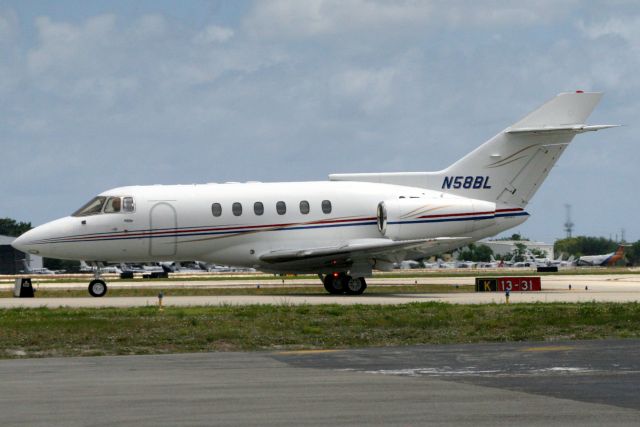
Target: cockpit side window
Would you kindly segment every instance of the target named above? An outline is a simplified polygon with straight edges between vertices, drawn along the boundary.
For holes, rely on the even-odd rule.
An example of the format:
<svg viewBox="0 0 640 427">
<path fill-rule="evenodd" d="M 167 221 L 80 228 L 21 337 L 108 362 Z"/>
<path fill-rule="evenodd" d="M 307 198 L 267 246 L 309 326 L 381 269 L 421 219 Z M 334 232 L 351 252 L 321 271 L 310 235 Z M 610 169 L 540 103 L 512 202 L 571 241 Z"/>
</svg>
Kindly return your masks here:
<svg viewBox="0 0 640 427">
<path fill-rule="evenodd" d="M 97 214 L 101 213 L 101 212 L 107 198 L 103 196 L 97 196 L 92 199 L 78 210 L 71 215 L 77 217 L 84 216 L 88 216 Z"/>
<path fill-rule="evenodd" d="M 124 197 L 123 200 L 123 211 L 128 213 L 136 211 L 135 210 L 135 205 L 134 201 L 132 197 Z"/>
<path fill-rule="evenodd" d="M 109 197 L 105 205 L 104 212 L 107 213 L 119 213 L 121 210 L 121 198 L 119 197 Z"/>
</svg>

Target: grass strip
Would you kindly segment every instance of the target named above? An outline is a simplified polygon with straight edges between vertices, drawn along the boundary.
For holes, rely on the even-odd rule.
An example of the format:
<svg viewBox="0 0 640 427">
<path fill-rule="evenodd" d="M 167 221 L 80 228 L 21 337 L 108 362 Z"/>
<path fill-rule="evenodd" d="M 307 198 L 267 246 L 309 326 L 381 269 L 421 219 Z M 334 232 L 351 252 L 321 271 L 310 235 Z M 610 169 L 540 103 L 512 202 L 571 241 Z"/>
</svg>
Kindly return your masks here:
<svg viewBox="0 0 640 427">
<path fill-rule="evenodd" d="M 640 303 L 582 303 L 459 305 L 439 303 L 416 303 L 396 306 L 272 305 L 201 307 L 169 307 L 160 312 L 156 307 L 84 309 L 0 309 L 0 358 L 177 353 L 181 352 L 275 350 L 322 349 L 438 343 L 496 342 L 533 340 L 538 341 L 640 337 Z"/>
</svg>

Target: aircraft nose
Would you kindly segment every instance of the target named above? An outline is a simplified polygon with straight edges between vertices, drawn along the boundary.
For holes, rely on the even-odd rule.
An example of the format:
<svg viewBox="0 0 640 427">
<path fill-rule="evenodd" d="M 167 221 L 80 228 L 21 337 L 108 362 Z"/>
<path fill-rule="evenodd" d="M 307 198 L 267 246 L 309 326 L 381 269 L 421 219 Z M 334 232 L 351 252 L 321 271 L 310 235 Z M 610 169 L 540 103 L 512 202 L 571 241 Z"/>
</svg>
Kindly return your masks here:
<svg viewBox="0 0 640 427">
<path fill-rule="evenodd" d="M 18 250 L 22 252 L 36 254 L 38 253 L 38 251 L 33 243 L 37 228 L 26 232 L 14 240 L 11 244 L 11 246 Z"/>
<path fill-rule="evenodd" d="M 17 250 L 25 252 L 23 251 L 24 247 L 25 239 L 22 237 L 27 233 L 23 233 L 20 237 L 16 238 L 11 244 L 11 246 Z"/>
<path fill-rule="evenodd" d="M 57 239 L 67 234 L 69 226 L 69 222 L 67 218 L 63 218 L 41 225 L 30 230 L 20 236 L 12 242 L 12 246 L 18 250 L 27 253 L 55 258 L 59 253 L 59 245 L 55 243 L 52 239 Z"/>
</svg>

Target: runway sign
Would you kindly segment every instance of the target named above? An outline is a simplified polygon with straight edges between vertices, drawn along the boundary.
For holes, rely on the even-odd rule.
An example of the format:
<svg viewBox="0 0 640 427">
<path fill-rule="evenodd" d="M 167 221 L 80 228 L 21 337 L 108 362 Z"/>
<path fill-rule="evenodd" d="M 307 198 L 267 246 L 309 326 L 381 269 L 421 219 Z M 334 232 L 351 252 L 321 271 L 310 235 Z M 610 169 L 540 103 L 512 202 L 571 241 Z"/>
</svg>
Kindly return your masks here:
<svg viewBox="0 0 640 427">
<path fill-rule="evenodd" d="M 539 276 L 537 277 L 502 277 L 480 278 L 476 278 L 476 292 L 504 292 L 508 290 L 511 292 L 530 291 L 541 291 L 541 280 Z"/>
</svg>

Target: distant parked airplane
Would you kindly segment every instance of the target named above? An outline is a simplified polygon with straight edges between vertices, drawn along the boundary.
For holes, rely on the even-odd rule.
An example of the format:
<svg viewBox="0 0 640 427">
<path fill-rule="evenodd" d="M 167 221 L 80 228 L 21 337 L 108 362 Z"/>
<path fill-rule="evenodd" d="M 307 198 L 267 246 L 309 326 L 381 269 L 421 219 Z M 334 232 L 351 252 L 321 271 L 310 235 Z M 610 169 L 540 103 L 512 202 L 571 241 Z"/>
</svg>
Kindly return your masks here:
<svg viewBox="0 0 640 427">
<path fill-rule="evenodd" d="M 39 268 L 31 268 L 28 263 L 26 259 L 21 259 L 24 269 L 21 271 L 24 273 L 40 275 L 52 275 L 65 272 L 65 270 L 51 270 L 45 267 Z"/>
<path fill-rule="evenodd" d="M 618 261 L 622 259 L 624 255 L 624 245 L 619 245 L 616 251 L 611 253 L 601 255 L 581 256 L 578 260 L 578 266 L 612 266 Z"/>
<path fill-rule="evenodd" d="M 202 269 L 198 263 L 192 263 L 186 266 L 181 263 L 176 261 L 177 262 L 161 262 L 160 265 L 165 272 L 180 273 L 203 273 L 207 271 L 207 270 Z"/>
<path fill-rule="evenodd" d="M 553 266 L 564 267 L 575 266 L 576 262 L 575 261 L 575 256 L 571 255 L 567 260 L 563 260 L 563 255 L 562 252 L 556 260 L 551 260 L 550 263 Z"/>
<path fill-rule="evenodd" d="M 482 262 L 478 265 L 482 268 L 497 268 L 504 265 L 503 261 L 499 261 L 495 259 L 493 255 L 490 255 L 490 261 L 488 262 Z"/>
<path fill-rule="evenodd" d="M 413 260 L 406 260 L 396 264 L 395 268 L 403 270 L 414 269 L 420 268 L 424 266 L 421 262 Z"/>
<path fill-rule="evenodd" d="M 440 258 L 439 257 L 436 261 L 438 266 L 438 268 L 447 268 L 445 269 L 457 268 L 456 265 L 456 263 L 452 261 L 446 262 Z"/>
<path fill-rule="evenodd" d="M 548 267 L 553 265 L 554 260 L 550 259 L 547 257 L 535 257 L 531 250 L 527 249 L 525 253 L 525 257 L 528 262 L 533 266 L 540 267 Z"/>
<path fill-rule="evenodd" d="M 144 274 L 153 273 L 162 273 L 166 271 L 166 269 L 159 265 L 147 265 L 145 264 L 141 265 L 137 264 L 133 264 L 121 263 L 120 268 L 122 272 L 131 273 L 140 273 Z"/>
<path fill-rule="evenodd" d="M 79 271 L 82 273 L 94 273 L 98 271 L 98 266 L 92 266 L 88 265 L 84 260 L 80 260 L 80 267 Z M 102 266 L 99 270 L 103 273 L 113 273 L 118 274 L 122 273 L 122 270 L 116 266 Z"/>
<path fill-rule="evenodd" d="M 454 262 L 456 263 L 454 264 L 456 268 L 476 268 L 477 264 L 477 262 L 471 261 L 467 261 L 463 260 L 461 261 L 459 260 Z"/>
</svg>

